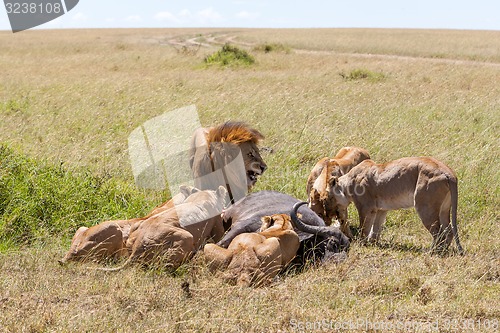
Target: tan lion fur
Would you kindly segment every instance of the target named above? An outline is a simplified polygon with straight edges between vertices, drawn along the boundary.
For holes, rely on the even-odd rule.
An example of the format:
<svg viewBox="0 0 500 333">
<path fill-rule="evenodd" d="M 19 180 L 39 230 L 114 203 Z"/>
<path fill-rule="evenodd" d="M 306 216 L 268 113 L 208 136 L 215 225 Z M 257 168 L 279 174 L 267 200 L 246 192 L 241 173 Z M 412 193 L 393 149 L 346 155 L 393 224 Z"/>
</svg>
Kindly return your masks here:
<svg viewBox="0 0 500 333">
<path fill-rule="evenodd" d="M 382 164 L 377 164 L 371 160 L 366 160 L 350 170 L 347 174 L 333 180 L 331 191 L 337 209 L 347 209 L 348 204 L 353 202 L 358 210 L 360 221 L 361 235 L 363 239 L 373 242 L 378 240 L 388 211 L 398 209 L 415 207 L 418 214 L 424 225 L 433 237 L 432 250 L 440 252 L 448 248 L 454 237 L 459 253 L 464 253 L 459 241 L 456 221 L 458 196 L 457 184 L 458 180 L 454 171 L 443 163 L 431 157 L 408 157 Z"/>
<path fill-rule="evenodd" d="M 91 227 L 80 227 L 73 236 L 70 248 L 63 258 L 58 263 L 63 264 L 69 261 L 98 261 L 106 259 L 116 259 L 124 256 L 128 256 L 128 252 L 126 248 L 126 243 L 129 237 L 131 228 L 136 228 L 144 221 L 150 217 L 172 208 L 175 205 L 182 203 L 195 189 L 188 186 L 181 186 L 179 193 L 162 205 L 154 209 L 151 213 L 144 217 L 125 220 L 106 221 Z"/>
<path fill-rule="evenodd" d="M 229 282 L 234 282 L 238 285 L 243 286 L 259 286 L 268 283 L 277 275 L 279 271 L 289 263 L 295 256 L 299 247 L 299 240 L 298 235 L 294 232 L 289 215 L 283 214 L 262 217 L 262 224 L 260 232 L 254 233 L 246 233 L 240 234 L 234 238 L 227 249 L 221 247 L 215 244 L 206 244 L 204 250 L 205 257 L 210 266 L 211 270 L 225 270 L 224 279 Z"/>
<path fill-rule="evenodd" d="M 149 265 L 154 265 L 171 269 L 175 269 L 193 254 L 201 244 L 211 237 L 216 240 L 221 237 L 223 231 L 221 213 L 224 207 L 226 190 L 222 185 L 217 191 L 208 190 L 202 191 L 195 191 L 182 203 L 172 208 L 150 217 L 146 220 L 132 227 L 126 245 L 129 255 L 128 259 L 122 266 L 115 268 L 102 268 L 106 271 L 115 271 L 120 270 L 134 262 Z"/>
<path fill-rule="evenodd" d="M 91 227 L 80 227 L 76 232 L 72 239 L 71 245 L 69 250 L 59 262 L 60 264 L 64 264 L 69 261 L 98 261 L 106 259 L 123 257 L 127 255 L 127 251 L 125 247 L 125 242 L 127 241 L 132 225 L 143 220 L 141 218 L 128 220 L 106 221 Z"/>
<path fill-rule="evenodd" d="M 336 177 L 337 178 L 345 174 L 362 161 L 370 158 L 368 151 L 362 148 L 356 147 L 342 147 L 334 158 L 324 157 L 315 165 L 310 174 L 307 181 L 306 189 L 309 199 L 309 207 L 323 219 L 327 225 L 331 225 L 333 217 L 337 217 L 340 221 L 341 225 L 341 231 L 351 239 L 352 236 L 347 219 L 347 210 L 337 211 L 334 209 L 329 189 L 331 180 Z"/>
</svg>

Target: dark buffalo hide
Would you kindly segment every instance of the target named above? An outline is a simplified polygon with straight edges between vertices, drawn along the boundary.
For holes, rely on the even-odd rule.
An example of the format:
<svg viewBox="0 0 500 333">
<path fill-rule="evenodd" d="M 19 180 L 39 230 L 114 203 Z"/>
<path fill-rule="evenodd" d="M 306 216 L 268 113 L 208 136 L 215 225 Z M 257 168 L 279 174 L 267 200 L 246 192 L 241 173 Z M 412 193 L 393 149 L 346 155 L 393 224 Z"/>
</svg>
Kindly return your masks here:
<svg viewBox="0 0 500 333">
<path fill-rule="evenodd" d="M 274 191 L 260 191 L 249 195 L 239 200 L 225 211 L 223 215 L 224 226 L 230 229 L 217 245 L 227 248 L 232 240 L 239 234 L 243 233 L 256 232 L 261 228 L 261 217 L 276 214 L 290 214 L 294 205 L 301 201 L 286 194 Z M 313 234 L 299 230 L 295 227 L 297 233 L 301 242 L 301 246 L 298 253 L 296 262 L 303 263 L 307 260 L 311 259 L 324 261 L 341 252 L 349 249 L 349 240 L 337 227 L 327 227 L 322 219 L 304 204 L 297 211 L 302 215 L 300 221 L 306 224 L 318 227 L 319 231 Z"/>
</svg>

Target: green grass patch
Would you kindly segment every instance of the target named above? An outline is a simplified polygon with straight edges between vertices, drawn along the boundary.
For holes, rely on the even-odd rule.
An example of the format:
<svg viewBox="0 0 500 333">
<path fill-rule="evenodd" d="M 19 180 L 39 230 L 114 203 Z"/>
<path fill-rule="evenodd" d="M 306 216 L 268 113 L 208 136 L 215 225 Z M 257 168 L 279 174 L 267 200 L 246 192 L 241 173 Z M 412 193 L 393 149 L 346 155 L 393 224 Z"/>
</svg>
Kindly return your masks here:
<svg viewBox="0 0 500 333">
<path fill-rule="evenodd" d="M 5 251 L 9 249 L 24 245 L 34 245 L 47 242 L 51 237 L 71 237 L 75 230 L 82 225 L 90 226 L 107 219 L 135 217 L 143 213 L 146 203 L 143 195 L 135 187 L 118 179 L 94 175 L 84 170 L 76 171 L 68 170 L 62 165 L 55 165 L 47 162 L 35 160 L 18 153 L 5 145 L 0 145 L 0 251 Z"/>
<path fill-rule="evenodd" d="M 12 98 L 2 103 L 0 103 L 0 111 L 2 111 L 6 113 L 21 113 L 26 112 L 30 105 L 28 96 L 23 96 L 17 99 L 13 98 Z"/>
<path fill-rule="evenodd" d="M 246 51 L 239 48 L 226 43 L 220 50 L 204 58 L 204 62 L 209 65 L 213 64 L 223 66 L 246 66 L 254 64 L 256 59 Z"/>
<path fill-rule="evenodd" d="M 365 69 L 354 69 L 347 73 L 342 72 L 338 74 L 346 81 L 367 80 L 373 82 L 381 81 L 382 80 L 386 78 L 386 77 L 383 73 L 375 72 Z"/>
</svg>

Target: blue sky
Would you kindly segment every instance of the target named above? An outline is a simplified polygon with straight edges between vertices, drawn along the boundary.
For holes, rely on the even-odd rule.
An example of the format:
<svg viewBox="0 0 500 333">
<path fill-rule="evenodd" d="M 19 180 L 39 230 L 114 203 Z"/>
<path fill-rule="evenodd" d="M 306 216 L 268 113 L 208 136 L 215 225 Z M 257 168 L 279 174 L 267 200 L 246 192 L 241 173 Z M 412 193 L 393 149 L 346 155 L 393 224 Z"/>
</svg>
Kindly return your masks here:
<svg viewBox="0 0 500 333">
<path fill-rule="evenodd" d="M 287 1 L 267 0 L 231 0 L 225 1 L 175 0 L 80 0 L 77 6 L 66 15 L 38 27 L 42 29 L 72 28 L 181 27 L 259 27 L 282 28 L 337 27 L 398 28 L 424 28 L 500 30 L 500 0 L 494 0 L 329 0 Z M 5 8 L 0 5 L 0 30 L 11 30 Z"/>
</svg>

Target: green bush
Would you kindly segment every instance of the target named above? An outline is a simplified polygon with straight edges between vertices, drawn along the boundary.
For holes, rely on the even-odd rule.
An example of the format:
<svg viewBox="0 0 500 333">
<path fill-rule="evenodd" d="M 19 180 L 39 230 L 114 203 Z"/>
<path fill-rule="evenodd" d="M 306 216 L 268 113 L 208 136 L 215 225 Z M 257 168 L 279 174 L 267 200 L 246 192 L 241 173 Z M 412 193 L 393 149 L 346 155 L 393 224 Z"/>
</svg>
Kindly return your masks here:
<svg viewBox="0 0 500 333">
<path fill-rule="evenodd" d="M 366 69 L 354 69 L 347 74 L 343 72 L 339 73 L 340 76 L 345 80 L 350 81 L 366 79 L 366 80 L 374 82 L 383 80 L 386 76 L 382 73 L 373 72 Z"/>
<path fill-rule="evenodd" d="M 5 145 L 0 145 L 0 250 L 23 245 L 31 245 L 48 241 L 52 236 L 71 237 L 77 228 L 83 225 L 90 226 L 107 219 L 126 218 L 139 216 L 146 212 L 145 196 L 131 184 L 107 177 L 96 176 L 85 170 L 77 171 L 68 170 L 61 165 L 53 165 L 49 163 L 32 159 L 15 152 Z"/>
<path fill-rule="evenodd" d="M 216 64 L 222 66 L 229 66 L 250 65 L 255 63 L 255 58 L 246 51 L 226 43 L 220 50 L 204 58 L 204 62 L 207 64 Z"/>
</svg>

